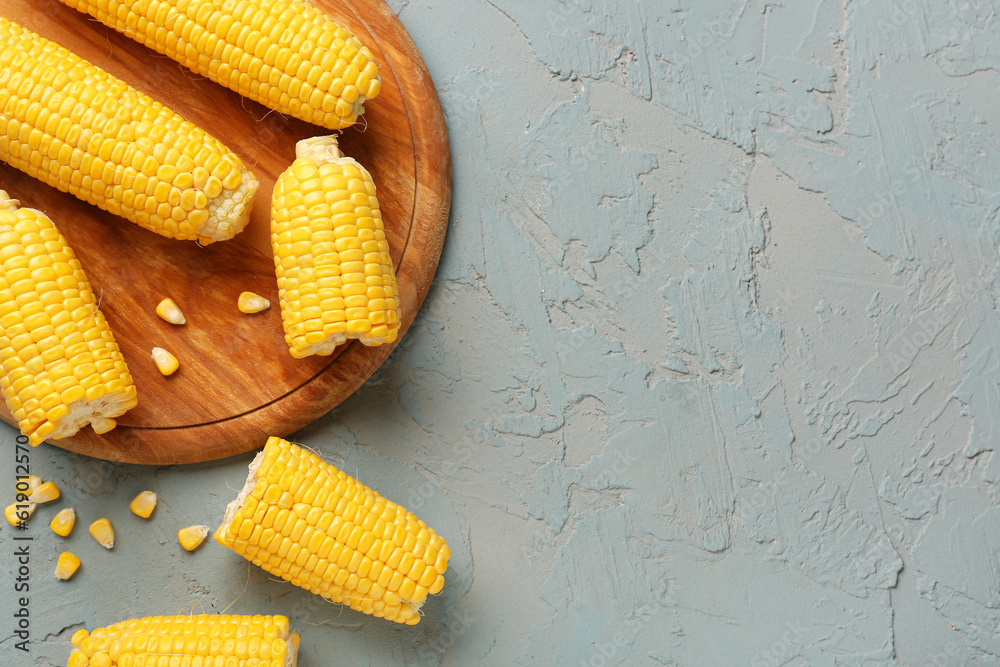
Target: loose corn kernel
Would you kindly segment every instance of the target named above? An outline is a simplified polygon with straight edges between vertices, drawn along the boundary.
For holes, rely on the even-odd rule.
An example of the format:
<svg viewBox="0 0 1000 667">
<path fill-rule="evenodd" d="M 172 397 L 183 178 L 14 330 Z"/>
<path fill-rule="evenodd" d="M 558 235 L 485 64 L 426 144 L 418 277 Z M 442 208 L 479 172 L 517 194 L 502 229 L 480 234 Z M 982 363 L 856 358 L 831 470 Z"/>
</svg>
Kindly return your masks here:
<svg viewBox="0 0 1000 667">
<path fill-rule="evenodd" d="M 68 580 L 74 575 L 79 568 L 81 563 L 80 559 L 72 553 L 68 552 L 62 552 L 57 560 L 57 565 L 55 571 L 55 578 L 59 580 Z"/>
<path fill-rule="evenodd" d="M 0 95 L 2 99 L 0 159 L 45 183 L 164 236 L 209 243 L 230 238 L 246 227 L 257 181 L 239 158 L 218 141 L 158 102 L 60 46 L 8 20 L 0 18 Z M 189 189 L 196 169 L 223 162 L 230 166 L 226 182 L 208 194 L 202 184 Z M 188 156 L 189 163 L 182 163 L 181 156 Z"/>
<path fill-rule="evenodd" d="M 74 508 L 64 508 L 55 515 L 50 523 L 51 530 L 62 537 L 68 537 L 75 525 L 76 515 Z"/>
<path fill-rule="evenodd" d="M 134 498 L 130 504 L 130 508 L 133 513 L 142 518 L 148 519 L 151 515 L 156 506 L 158 498 L 155 492 L 146 490 L 141 492 Z"/>
<path fill-rule="evenodd" d="M 114 544 L 114 531 L 110 522 L 107 518 L 102 518 L 93 522 L 89 527 L 89 532 L 99 544 L 107 549 L 113 548 Z"/>
<path fill-rule="evenodd" d="M 25 503 L 15 503 L 10 505 L 5 508 L 5 516 L 10 525 L 17 527 L 22 522 L 26 522 L 34 512 L 36 508 L 36 503 L 31 502 Z"/>
<path fill-rule="evenodd" d="M 163 348 L 158 347 L 154 347 L 152 351 L 151 356 L 157 368 L 162 375 L 168 376 L 174 373 L 179 367 L 179 362 L 175 356 Z"/>
<path fill-rule="evenodd" d="M 181 546 L 188 551 L 192 551 L 200 546 L 207 536 L 209 531 L 208 527 L 204 525 L 194 525 L 178 530 L 178 539 Z"/>
<path fill-rule="evenodd" d="M 247 314 L 251 314 L 260 312 L 270 307 L 270 301 L 267 299 L 253 292 L 244 291 L 239 295 L 238 302 L 238 308 L 240 312 Z"/>
<path fill-rule="evenodd" d="M 334 130 L 352 125 L 364 111 L 364 101 L 377 97 L 382 82 L 372 53 L 359 39 L 316 7 L 293 0 L 257 0 L 223 3 L 200 0 L 172 0 L 164 10 L 156 11 L 157 4 L 141 0 L 62 0 L 65 4 L 94 17 L 108 26 L 232 90 L 277 111 Z M 224 183 L 234 175 L 223 163 L 212 169 L 213 175 Z"/>
<path fill-rule="evenodd" d="M 0 386 L 5 402 L 31 446 L 48 439 L 68 438 L 89 423 L 98 435 L 115 427 L 115 418 L 137 404 L 136 390 L 121 352 L 101 312 L 79 261 L 50 219 L 38 210 L 22 207 L 0 189 L 0 311 L 4 336 L 0 336 Z M 0 82 L 10 74 L 2 65 L 14 46 L 0 51 Z M 0 111 L 0 126 L 13 124 Z M 29 477 L 28 485 L 34 493 L 37 479 Z M 0 158 L 6 143 L 0 140 Z M 5 20 L 0 18 L 0 38 Z M 1 83 L 0 100 L 5 99 Z"/>
<path fill-rule="evenodd" d="M 273 574 L 333 601 L 348 605 L 353 609 L 410 625 L 418 623 L 426 596 L 441 591 L 451 551 L 443 539 L 412 514 L 311 453 L 280 438 L 271 437 L 250 466 L 247 482 L 237 499 L 228 506 L 224 521 L 214 535 L 217 541 Z"/>
<path fill-rule="evenodd" d="M 156 314 L 162 319 L 172 324 L 178 325 L 182 325 L 186 323 L 186 319 L 183 313 L 174 301 L 169 298 L 164 298 L 157 306 L 155 310 Z"/>
<path fill-rule="evenodd" d="M 31 494 L 43 483 L 40 477 L 33 475 L 28 475 L 27 477 L 19 478 L 16 485 L 16 489 L 18 493 L 22 493 L 30 497 Z"/>
<path fill-rule="evenodd" d="M 43 484 L 34 489 L 30 496 L 32 503 L 42 504 L 59 498 L 61 494 L 59 487 L 55 483 L 50 481 Z"/>
<path fill-rule="evenodd" d="M 358 162 L 341 154 L 334 136 L 305 139 L 296 144 L 296 161 L 280 175 L 273 189 L 271 216 L 272 245 L 279 288 L 279 300 L 286 343 L 293 358 L 332 354 L 336 347 L 351 338 L 371 346 L 395 341 L 402 321 L 396 278 L 372 177 Z"/>
</svg>

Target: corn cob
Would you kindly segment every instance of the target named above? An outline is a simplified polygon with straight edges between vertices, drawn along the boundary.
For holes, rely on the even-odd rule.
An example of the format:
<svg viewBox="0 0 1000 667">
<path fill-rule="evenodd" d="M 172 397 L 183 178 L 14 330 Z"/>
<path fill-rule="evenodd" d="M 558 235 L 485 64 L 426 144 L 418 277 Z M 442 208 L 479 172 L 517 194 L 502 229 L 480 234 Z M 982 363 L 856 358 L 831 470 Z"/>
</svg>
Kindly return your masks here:
<svg viewBox="0 0 1000 667">
<path fill-rule="evenodd" d="M 51 221 L 38 210 L 17 207 L 18 203 L 0 189 L 0 362 L 3 371 L 0 384 L 6 404 L 33 446 L 48 438 L 58 439 L 72 435 L 89 422 L 97 434 L 106 432 L 115 427 L 114 419 L 136 405 L 136 390 L 123 358 L 93 294 L 79 261 Z"/>
<path fill-rule="evenodd" d="M 289 631 L 288 617 L 276 615 L 213 615 L 203 614 L 186 616 L 159 616 L 128 620 L 89 632 L 85 628 L 76 632 L 71 640 L 75 648 L 68 660 L 68 667 L 210 667 L 296 667 L 299 636 Z"/>
<path fill-rule="evenodd" d="M 167 108 L 62 47 L 0 17 L 0 129 L 0 159 L 58 189 L 165 236 L 208 243 L 231 238 L 246 226 L 257 180 L 225 146 Z"/>
<path fill-rule="evenodd" d="M 67 5 L 92 16 L 108 26 L 212 80 L 270 108 L 329 129 L 341 129 L 354 123 L 364 110 L 362 103 L 377 96 L 382 84 L 371 52 L 353 34 L 314 8 L 293 0 L 62 0 Z"/>
<path fill-rule="evenodd" d="M 303 139 L 296 146 L 297 160 L 278 178 L 273 191 L 271 233 L 285 338 L 293 358 L 331 354 L 336 346 L 351 338 L 359 339 L 366 346 L 395 341 L 400 325 L 400 312 L 396 279 L 384 229 L 375 186 L 367 170 L 351 158 L 344 157 L 338 149 L 336 136 Z"/>
<path fill-rule="evenodd" d="M 274 575 L 331 600 L 368 614 L 411 625 L 420 622 L 419 610 L 429 593 L 434 595 L 442 589 L 450 551 L 444 540 L 411 513 L 386 499 L 317 456 L 279 438 L 271 437 L 251 465 L 247 482 L 237 499 L 228 506 L 224 521 L 215 534 L 216 540 Z"/>
</svg>

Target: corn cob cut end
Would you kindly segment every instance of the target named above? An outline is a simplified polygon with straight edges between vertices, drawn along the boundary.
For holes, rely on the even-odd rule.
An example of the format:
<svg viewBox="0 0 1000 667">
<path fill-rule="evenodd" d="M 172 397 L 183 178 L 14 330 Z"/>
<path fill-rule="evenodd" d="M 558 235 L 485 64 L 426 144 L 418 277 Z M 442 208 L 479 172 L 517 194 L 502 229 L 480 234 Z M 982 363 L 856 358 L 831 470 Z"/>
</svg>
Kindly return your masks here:
<svg viewBox="0 0 1000 667">
<path fill-rule="evenodd" d="M 198 242 L 202 245 L 230 239 L 243 230 L 249 221 L 254 196 L 259 186 L 259 180 L 241 163 L 241 179 L 237 187 L 223 190 L 218 197 L 213 198 L 208 208 L 208 219 L 197 228 Z"/>
</svg>

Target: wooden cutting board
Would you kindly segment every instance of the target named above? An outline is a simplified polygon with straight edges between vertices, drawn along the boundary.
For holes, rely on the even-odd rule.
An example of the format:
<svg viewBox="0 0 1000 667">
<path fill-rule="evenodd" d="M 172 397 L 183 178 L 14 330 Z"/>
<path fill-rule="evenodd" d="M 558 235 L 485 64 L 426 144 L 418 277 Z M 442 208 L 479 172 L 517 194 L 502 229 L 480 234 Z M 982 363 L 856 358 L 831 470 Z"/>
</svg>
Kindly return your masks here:
<svg viewBox="0 0 1000 667">
<path fill-rule="evenodd" d="M 275 179 L 294 159 L 295 141 L 330 131 L 275 113 L 203 78 L 55 0 L 0 0 L 0 14 L 66 47 L 161 102 L 208 131 L 239 155 L 261 181 L 248 228 L 234 239 L 205 247 L 161 237 L 58 191 L 0 162 L 0 187 L 24 204 L 47 212 L 77 253 L 134 377 L 140 404 L 119 419 L 117 429 L 98 437 L 88 426 L 75 436 L 51 443 L 72 451 L 109 460 L 148 464 L 175 464 L 223 458 L 261 446 L 268 435 L 285 436 L 324 415 L 358 388 L 392 352 L 393 344 L 369 349 L 354 341 L 340 347 L 332 356 L 293 360 L 284 344 L 269 235 L 269 201 Z M 375 179 L 399 284 L 405 333 L 424 298 L 436 270 L 446 230 L 451 196 L 450 158 L 444 119 L 433 83 L 411 38 L 384 0 L 309 0 L 353 31 L 373 51 L 383 81 L 380 96 L 368 103 L 361 123 L 341 133 L 341 150 L 365 164 Z M 171 350 L 180 360 L 181 370 L 166 379 L 158 373 L 149 355 L 155 345 Z M 237 311 L 237 296 L 246 289 L 271 299 L 272 308 L 254 316 Z M 188 324 L 178 327 L 164 322 L 153 313 L 158 302 L 169 295 L 184 311 Z M 4 406 L 0 418 L 14 423 Z"/>
</svg>

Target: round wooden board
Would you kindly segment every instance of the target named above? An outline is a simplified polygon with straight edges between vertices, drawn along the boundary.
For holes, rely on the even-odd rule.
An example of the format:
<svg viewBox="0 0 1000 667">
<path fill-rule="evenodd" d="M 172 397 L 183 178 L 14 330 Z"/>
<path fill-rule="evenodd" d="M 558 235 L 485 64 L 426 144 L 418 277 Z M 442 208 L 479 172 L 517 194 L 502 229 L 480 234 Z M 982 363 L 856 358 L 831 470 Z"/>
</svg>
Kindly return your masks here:
<svg viewBox="0 0 1000 667">
<path fill-rule="evenodd" d="M 89 428 L 52 444 L 72 451 L 109 460 L 145 464 L 175 464 L 217 459 L 260 447 L 268 435 L 285 436 L 328 412 L 361 385 L 389 355 L 395 345 L 368 348 L 354 341 L 342 346 L 332 356 L 293 360 L 284 344 L 269 236 L 270 195 L 276 178 L 293 160 L 296 140 L 330 132 L 269 110 L 211 82 L 55 0 L 0 0 L 0 14 L 66 47 L 160 101 L 220 139 L 244 160 L 261 182 L 248 228 L 234 239 L 201 248 L 196 243 L 163 238 L 36 181 L 0 162 L 0 186 L 24 204 L 47 212 L 77 253 L 129 366 L 139 393 L 139 405 L 118 419 L 118 428 L 100 437 Z M 356 0 L 350 4 L 323 0 L 309 0 L 353 31 L 372 51 L 380 67 L 383 87 L 359 124 L 341 133 L 341 149 L 367 167 L 375 179 L 399 284 L 405 333 L 427 292 L 437 266 L 447 226 L 451 194 L 450 156 L 443 114 L 429 74 L 409 35 L 384 0 Z M 273 307 L 259 315 L 243 315 L 236 308 L 237 295 L 247 289 L 270 298 Z M 169 296 L 180 305 L 189 323 L 178 328 L 159 319 L 153 310 L 161 298 Z M 180 371 L 164 379 L 149 357 L 154 345 L 170 349 L 181 361 Z M 7 408 L 0 408 L 0 417 L 13 424 Z"/>
</svg>

